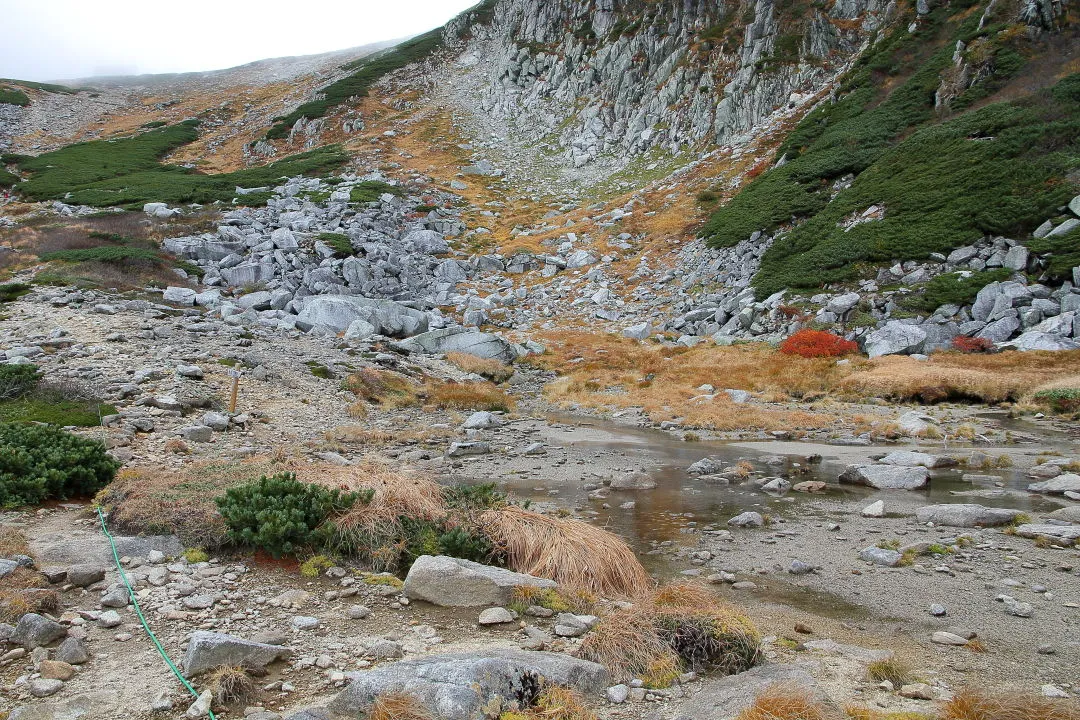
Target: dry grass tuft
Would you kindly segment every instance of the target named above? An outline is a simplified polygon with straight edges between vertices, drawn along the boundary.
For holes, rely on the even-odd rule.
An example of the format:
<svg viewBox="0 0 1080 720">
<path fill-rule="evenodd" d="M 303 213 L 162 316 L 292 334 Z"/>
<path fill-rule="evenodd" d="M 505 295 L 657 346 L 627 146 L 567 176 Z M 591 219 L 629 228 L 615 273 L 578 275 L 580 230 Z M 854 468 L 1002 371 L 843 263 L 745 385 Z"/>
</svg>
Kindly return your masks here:
<svg viewBox="0 0 1080 720">
<path fill-rule="evenodd" d="M 1041 696 L 1012 693 L 991 694 L 966 688 L 960 692 L 942 708 L 942 720 L 1080 720 L 1080 711 L 1074 702 L 1049 699 Z"/>
<path fill-rule="evenodd" d="M 480 526 L 495 546 L 506 556 L 509 567 L 517 571 L 554 580 L 565 588 L 588 591 L 603 596 L 634 596 L 647 591 L 653 583 L 630 548 L 617 536 L 603 529 L 578 520 L 546 516 L 514 506 L 485 511 L 480 518 Z"/>
<path fill-rule="evenodd" d="M 424 707 L 418 699 L 413 696 L 403 693 L 389 693 L 377 697 L 365 716 L 367 720 L 435 720 L 434 716 Z"/>
<path fill-rule="evenodd" d="M 346 389 L 354 393 L 358 399 L 387 408 L 406 407 L 417 404 L 420 385 L 405 375 L 387 370 L 365 368 L 347 377 L 343 384 Z"/>
<path fill-rule="evenodd" d="M 596 715 L 585 707 L 583 697 L 578 693 L 570 689 L 558 686 L 550 685 L 543 689 L 532 707 L 519 711 L 504 713 L 500 716 L 500 720 L 597 720 Z"/>
<path fill-rule="evenodd" d="M 356 554 L 379 571 L 395 571 L 401 554 L 403 533 L 402 518 L 435 521 L 447 517 L 447 507 L 440 485 L 428 478 L 407 475 L 374 463 L 367 463 L 358 467 L 340 468 L 324 477 L 323 481 L 336 487 L 346 487 L 351 491 L 374 489 L 374 495 L 369 503 L 355 505 L 335 520 L 337 531 L 336 543 L 343 549 Z"/>
<path fill-rule="evenodd" d="M 490 382 L 461 382 L 429 380 L 426 386 L 427 401 L 438 408 L 471 411 L 485 410 L 510 412 L 514 407 L 515 403 L 507 393 Z"/>
<path fill-rule="evenodd" d="M 0 585 L 0 621 L 14 623 L 24 614 L 34 612 L 54 613 L 61 609 L 60 595 L 54 590 L 47 588 L 48 582 L 42 574 L 24 567 L 19 567 L 5 577 Z"/>
<path fill-rule="evenodd" d="M 452 352 L 445 355 L 448 361 L 463 371 L 479 375 L 497 383 L 502 383 L 509 379 L 514 373 L 513 367 L 494 359 L 485 359 L 467 353 L 457 352 Z"/>
<path fill-rule="evenodd" d="M 878 661 L 870 663 L 867 668 L 868 675 L 874 682 L 881 682 L 887 680 L 897 689 L 904 685 L 921 681 L 907 664 L 894 658 L 893 659 Z"/>
<path fill-rule="evenodd" d="M 15 555 L 30 555 L 30 551 L 27 538 L 23 532 L 14 526 L 0 526 L 0 557 L 11 557 Z"/>
<path fill-rule="evenodd" d="M 816 698 L 807 688 L 794 684 L 773 684 L 756 697 L 752 704 L 743 710 L 736 716 L 736 720 L 840 720 L 844 717 L 839 711 Z"/>
<path fill-rule="evenodd" d="M 208 676 L 207 688 L 211 690 L 214 701 L 223 705 L 246 703 L 258 697 L 259 689 L 255 682 L 242 667 L 220 666 L 211 672 Z"/>
<path fill-rule="evenodd" d="M 586 638 L 580 649 L 580 656 L 606 666 L 616 679 L 622 681 L 639 678 L 652 687 L 670 685 L 684 669 L 709 669 L 724 674 L 733 674 L 750 668 L 758 661 L 760 650 L 760 634 L 751 621 L 738 609 L 724 602 L 700 585 L 684 583 L 665 586 L 640 597 L 631 607 L 617 610 L 604 617 Z"/>
</svg>

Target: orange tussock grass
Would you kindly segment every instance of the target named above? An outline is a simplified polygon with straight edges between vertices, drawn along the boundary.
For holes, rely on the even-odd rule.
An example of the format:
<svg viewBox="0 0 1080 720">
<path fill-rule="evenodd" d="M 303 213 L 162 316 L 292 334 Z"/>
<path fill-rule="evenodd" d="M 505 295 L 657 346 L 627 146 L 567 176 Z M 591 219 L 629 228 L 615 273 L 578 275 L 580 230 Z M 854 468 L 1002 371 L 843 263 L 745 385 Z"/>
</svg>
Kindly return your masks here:
<svg viewBox="0 0 1080 720">
<path fill-rule="evenodd" d="M 481 358 L 467 353 L 457 352 L 451 352 L 446 355 L 446 360 L 465 372 L 480 375 L 494 382 L 499 383 L 506 381 L 512 376 L 514 371 L 512 367 L 494 359 Z"/>
<path fill-rule="evenodd" d="M 1036 352 L 1008 351 L 990 355 L 954 353 L 936 353 L 927 361 L 916 361 L 906 357 L 892 356 L 877 358 L 856 368 L 838 384 L 842 391 L 864 396 L 868 395 L 902 400 L 913 399 L 932 402 L 948 399 L 968 399 L 990 404 L 1016 400 L 1025 394 L 1049 383 L 1077 375 L 1076 368 L 1080 366 L 1080 351 Z"/>
<path fill-rule="evenodd" d="M 434 716 L 424 707 L 418 699 L 405 693 L 388 693 L 377 697 L 368 710 L 365 716 L 368 720 L 434 720 Z"/>
<path fill-rule="evenodd" d="M 1041 696 L 1012 693 L 987 693 L 965 688 L 943 707 L 941 713 L 942 720 L 1080 720 L 1080 710 L 1074 702 L 1049 699 Z"/>
<path fill-rule="evenodd" d="M 682 417 L 687 425 L 729 430 L 748 428 L 769 429 L 811 429 L 835 424 L 835 418 L 827 414 L 763 406 L 757 403 L 735 404 L 724 392 L 709 400 L 697 398 L 703 394 L 697 388 L 703 384 L 775 394 L 795 399 L 824 394 L 849 370 L 827 358 L 803 358 L 782 355 L 763 343 L 728 347 L 702 346 L 691 348 L 651 345 L 611 335 L 565 332 L 546 337 L 549 353 L 531 360 L 534 364 L 560 372 L 563 376 L 548 385 L 545 392 L 552 401 L 609 409 L 641 407 L 653 422 Z"/>
<path fill-rule="evenodd" d="M 567 589 L 585 590 L 599 595 L 626 597 L 645 592 L 654 585 L 631 549 L 616 535 L 587 523 L 569 518 L 557 518 L 532 512 L 515 505 L 486 511 L 480 517 L 480 527 L 506 557 L 509 566 L 516 571 L 554 580 Z"/>
<path fill-rule="evenodd" d="M 618 681 L 640 678 L 652 687 L 671 684 L 683 669 L 712 669 L 724 674 L 740 672 L 753 666 L 760 657 L 760 632 L 741 610 L 725 602 L 701 585 L 689 583 L 675 583 L 638 596 L 631 607 L 616 610 L 603 618 L 585 639 L 580 650 L 580 656 L 606 666 Z"/>
<path fill-rule="evenodd" d="M 416 405 L 420 385 L 411 378 L 396 372 L 371 368 L 365 368 L 347 377 L 343 384 L 346 389 L 352 392 L 361 400 L 389 408 Z"/>
<path fill-rule="evenodd" d="M 812 690 L 794 683 L 779 683 L 770 686 L 755 698 L 753 702 L 736 716 L 736 720 L 841 720 L 845 717 L 840 711 L 819 699 Z"/>
</svg>

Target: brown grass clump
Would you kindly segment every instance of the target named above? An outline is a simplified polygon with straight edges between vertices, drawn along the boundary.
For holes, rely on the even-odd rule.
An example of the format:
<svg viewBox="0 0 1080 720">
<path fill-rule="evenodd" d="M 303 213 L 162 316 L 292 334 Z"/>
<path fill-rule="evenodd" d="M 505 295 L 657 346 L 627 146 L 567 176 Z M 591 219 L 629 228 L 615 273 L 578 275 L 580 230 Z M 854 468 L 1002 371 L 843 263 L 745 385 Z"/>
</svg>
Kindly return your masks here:
<svg viewBox="0 0 1080 720">
<path fill-rule="evenodd" d="M 1080 710 L 1073 702 L 1049 699 L 1040 696 L 1011 693 L 992 694 L 966 688 L 960 692 L 942 708 L 942 720 L 1080 720 Z"/>
<path fill-rule="evenodd" d="M 604 617 L 586 638 L 580 649 L 580 656 L 606 666 L 617 680 L 627 681 L 638 677 L 652 687 L 670 685 L 684 669 L 710 669 L 727 675 L 750 669 L 759 660 L 760 634 L 751 621 L 738 609 L 722 601 L 702 586 L 691 584 L 674 584 L 659 588 L 637 599 L 632 607 L 617 610 Z"/>
<path fill-rule="evenodd" d="M 402 374 L 387 370 L 365 368 L 347 377 L 343 384 L 346 389 L 354 393 L 358 399 L 387 408 L 406 407 L 417 404 L 420 388 L 419 384 Z"/>
<path fill-rule="evenodd" d="M 214 701 L 223 705 L 246 703 L 258 696 L 258 688 L 255 682 L 242 667 L 220 666 L 212 671 L 208 677 L 207 687 L 211 690 Z"/>
<path fill-rule="evenodd" d="M 597 720 L 596 715 L 584 706 L 584 700 L 580 694 L 570 689 L 558 686 L 550 685 L 543 689 L 537 698 L 533 706 L 520 710 L 503 713 L 499 716 L 499 720 Z"/>
<path fill-rule="evenodd" d="M 49 584 L 42 574 L 24 567 L 19 567 L 5 577 L 0 585 L 0 621 L 14 623 L 24 614 L 34 612 L 43 612 L 54 613 L 61 608 L 60 597 L 56 591 L 45 587 Z"/>
<path fill-rule="evenodd" d="M 618 537 L 605 530 L 571 518 L 556 518 L 532 512 L 515 505 L 485 511 L 480 517 L 481 528 L 491 541 L 507 558 L 508 566 L 517 571 L 554 580 L 561 586 L 607 596 L 633 596 L 647 591 L 653 583 L 630 548 Z"/>
<path fill-rule="evenodd" d="M 838 710 L 815 697 L 809 689 L 795 684 L 773 684 L 755 698 L 751 705 L 744 709 L 736 716 L 736 720 L 840 720 L 844 717 Z"/>
<path fill-rule="evenodd" d="M 508 412 L 514 408 L 514 401 L 506 392 L 489 382 L 461 382 L 429 380 L 426 386 L 427 401 L 439 408 L 448 409 L 476 411 L 480 410 Z"/>
<path fill-rule="evenodd" d="M 413 696 L 403 693 L 390 693 L 378 696 L 368 710 L 366 716 L 367 720 L 434 720 L 434 716 L 424 707 L 418 699 Z"/>
<path fill-rule="evenodd" d="M 0 526 L 0 557 L 11 557 L 15 555 L 30 555 L 30 551 L 27 538 L 23 532 L 14 526 L 6 526 Z"/>
<path fill-rule="evenodd" d="M 457 352 L 451 352 L 446 355 L 446 359 L 463 371 L 479 375 L 497 383 L 502 383 L 509 379 L 514 373 L 513 367 L 494 359 L 485 359 L 467 353 Z"/>
<path fill-rule="evenodd" d="M 897 689 L 904 685 L 920 681 L 911 668 L 901 661 L 894 658 L 887 660 L 883 660 L 870 663 L 867 668 L 868 675 L 874 682 L 881 682 L 887 680 Z"/>
<path fill-rule="evenodd" d="M 404 533 L 402 518 L 437 522 L 447 516 L 447 506 L 439 484 L 427 478 L 407 475 L 372 462 L 353 468 L 338 468 L 336 472 L 323 477 L 337 487 L 344 486 L 351 491 L 372 489 L 375 493 L 369 503 L 355 505 L 335 520 L 337 545 L 342 549 L 355 554 L 371 564 L 377 571 L 395 571 L 403 549 L 402 540 Z"/>
</svg>

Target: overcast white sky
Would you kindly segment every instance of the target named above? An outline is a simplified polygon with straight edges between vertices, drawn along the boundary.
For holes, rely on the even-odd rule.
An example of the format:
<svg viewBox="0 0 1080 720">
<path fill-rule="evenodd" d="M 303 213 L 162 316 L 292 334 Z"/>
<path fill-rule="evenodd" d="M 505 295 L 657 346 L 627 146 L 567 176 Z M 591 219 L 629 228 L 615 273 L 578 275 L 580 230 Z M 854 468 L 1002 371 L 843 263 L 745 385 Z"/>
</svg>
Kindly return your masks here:
<svg viewBox="0 0 1080 720">
<path fill-rule="evenodd" d="M 479 0 L 213 0 L 0 0 L 0 77 L 42 81 L 79 78 L 105 74 L 131 74 L 200 71 L 226 68 L 266 58 L 320 53 L 418 34 L 438 26 Z"/>
</svg>

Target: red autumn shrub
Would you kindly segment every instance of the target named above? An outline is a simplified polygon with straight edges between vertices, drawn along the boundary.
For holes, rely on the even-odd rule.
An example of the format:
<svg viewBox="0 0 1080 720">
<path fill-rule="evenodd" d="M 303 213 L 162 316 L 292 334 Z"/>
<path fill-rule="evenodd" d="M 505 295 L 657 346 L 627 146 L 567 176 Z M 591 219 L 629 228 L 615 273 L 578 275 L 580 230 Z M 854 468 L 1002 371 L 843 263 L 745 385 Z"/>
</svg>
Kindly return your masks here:
<svg viewBox="0 0 1080 720">
<path fill-rule="evenodd" d="M 985 338 L 961 336 L 955 336 L 952 341 L 953 348 L 963 353 L 984 353 L 988 352 L 994 348 L 993 342 Z"/>
<path fill-rule="evenodd" d="M 796 355 L 807 358 L 824 357 L 838 357 L 856 352 L 858 348 L 857 343 L 828 332 L 810 329 L 802 329 L 785 339 L 779 346 L 780 352 L 790 355 Z"/>
</svg>

